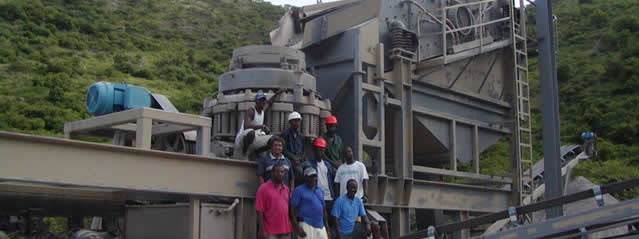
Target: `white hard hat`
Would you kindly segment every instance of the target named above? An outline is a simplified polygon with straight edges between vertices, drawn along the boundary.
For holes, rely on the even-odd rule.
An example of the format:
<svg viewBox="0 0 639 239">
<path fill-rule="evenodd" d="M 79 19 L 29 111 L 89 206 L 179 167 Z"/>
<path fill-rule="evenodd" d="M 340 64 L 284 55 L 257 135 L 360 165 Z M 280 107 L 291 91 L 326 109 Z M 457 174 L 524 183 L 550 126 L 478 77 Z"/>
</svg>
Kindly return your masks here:
<svg viewBox="0 0 639 239">
<path fill-rule="evenodd" d="M 293 111 L 295 112 L 290 113 L 288 117 L 288 121 L 295 119 L 301 119 L 301 115 L 297 112 Z"/>
</svg>

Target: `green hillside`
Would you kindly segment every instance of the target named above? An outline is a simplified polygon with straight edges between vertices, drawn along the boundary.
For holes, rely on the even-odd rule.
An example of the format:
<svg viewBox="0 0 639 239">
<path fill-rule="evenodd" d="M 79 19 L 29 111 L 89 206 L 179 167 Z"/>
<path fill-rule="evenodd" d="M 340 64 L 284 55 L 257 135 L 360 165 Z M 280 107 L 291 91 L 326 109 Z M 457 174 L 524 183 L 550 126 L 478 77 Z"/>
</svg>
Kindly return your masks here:
<svg viewBox="0 0 639 239">
<path fill-rule="evenodd" d="M 46 135 L 61 136 L 63 123 L 89 117 L 83 106 L 84 92 L 90 84 L 97 81 L 125 82 L 146 87 L 155 92 L 167 95 L 180 111 L 200 113 L 202 98 L 217 88 L 217 76 L 227 69 L 232 49 L 242 45 L 268 43 L 267 32 L 275 27 L 284 9 L 265 3 L 230 0 L 0 0 L 0 130 Z M 562 144 L 580 144 L 579 134 L 584 131 L 595 131 L 599 136 L 600 158 L 580 164 L 576 174 L 585 176 L 597 183 L 608 183 L 639 176 L 639 58 L 639 0 L 560 0 L 555 2 L 554 12 L 558 19 L 558 74 L 560 86 Z M 504 158 L 509 158 L 507 143 L 503 142 L 492 147 L 482 155 L 482 173 L 503 173 L 509 170 Z M 542 158 L 541 115 L 537 98 L 533 106 L 536 158 Z M 531 58 L 532 95 L 538 97 L 538 85 L 536 60 Z M 639 194 L 635 191 L 620 196 L 627 197 Z M 534 7 L 529 6 L 529 15 L 534 15 Z M 530 34 L 535 34 L 533 25 Z"/>
<path fill-rule="evenodd" d="M 559 84 L 561 141 L 563 145 L 581 144 L 580 132 L 593 131 L 599 136 L 598 143 L 600 156 L 596 159 L 580 163 L 573 175 L 583 175 L 599 185 L 639 177 L 639 43 L 639 18 L 636 13 L 639 9 L 639 0 L 612 1 L 608 0 L 553 0 L 553 13 L 559 19 L 556 23 L 558 44 L 557 69 Z M 530 70 L 534 140 L 534 153 L 536 161 L 543 158 L 543 153 L 538 71 L 537 59 L 533 58 L 529 60 Z M 510 158 L 506 141 L 492 146 L 481 158 L 487 166 L 481 171 L 485 173 L 503 173 L 508 171 L 508 163 L 497 159 Z M 535 8 L 530 4 L 527 9 L 529 28 L 529 37 L 535 40 Z M 616 195 L 624 198 L 639 196 L 639 190 Z"/>
<path fill-rule="evenodd" d="M 599 143 L 600 157 L 596 160 L 580 164 L 577 173 L 585 176 L 596 183 L 604 184 L 626 179 L 639 177 L 639 43 L 639 14 L 639 0 L 612 1 L 608 0 L 561 0 L 555 12 L 559 18 L 558 27 L 559 36 L 558 77 L 560 87 L 561 133 L 563 142 L 578 142 L 580 131 L 594 131 L 600 136 Z M 633 196 L 639 196 L 639 190 L 635 190 Z"/>
<path fill-rule="evenodd" d="M 149 88 L 153 92 L 167 95 L 181 112 L 200 113 L 202 99 L 217 88 L 217 76 L 227 70 L 232 50 L 243 45 L 268 43 L 268 31 L 276 26 L 285 9 L 266 3 L 256 3 L 249 1 L 209 0 L 0 0 L 0 130 L 59 136 L 64 123 L 89 117 L 83 105 L 84 93 L 89 85 L 98 81 L 125 82 Z"/>
</svg>

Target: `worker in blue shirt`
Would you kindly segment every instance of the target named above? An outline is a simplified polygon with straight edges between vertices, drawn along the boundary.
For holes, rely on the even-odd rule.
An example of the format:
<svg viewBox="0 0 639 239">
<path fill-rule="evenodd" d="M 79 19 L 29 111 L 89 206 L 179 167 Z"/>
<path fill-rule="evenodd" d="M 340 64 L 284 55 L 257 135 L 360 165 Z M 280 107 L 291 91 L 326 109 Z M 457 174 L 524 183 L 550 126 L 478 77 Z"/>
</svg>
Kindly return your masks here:
<svg viewBox="0 0 639 239">
<path fill-rule="evenodd" d="M 290 217 L 293 229 L 299 237 L 310 239 L 326 239 L 330 238 L 330 232 L 328 228 L 328 223 L 326 209 L 326 205 L 324 201 L 324 192 L 317 185 L 317 171 L 313 168 L 308 167 L 304 170 L 305 184 L 302 185 L 294 189 L 289 205 L 290 209 Z"/>
<path fill-rule="evenodd" d="M 370 234 L 371 230 L 362 201 L 357 197 L 355 195 L 357 191 L 357 182 L 354 178 L 347 181 L 347 194 L 341 196 L 334 201 L 333 207 L 331 213 L 334 219 L 337 239 L 348 239 L 365 238 Z M 358 235 L 358 233 L 354 233 L 355 223 L 358 216 L 361 218 L 365 226 L 364 233 L 366 235 Z"/>
</svg>

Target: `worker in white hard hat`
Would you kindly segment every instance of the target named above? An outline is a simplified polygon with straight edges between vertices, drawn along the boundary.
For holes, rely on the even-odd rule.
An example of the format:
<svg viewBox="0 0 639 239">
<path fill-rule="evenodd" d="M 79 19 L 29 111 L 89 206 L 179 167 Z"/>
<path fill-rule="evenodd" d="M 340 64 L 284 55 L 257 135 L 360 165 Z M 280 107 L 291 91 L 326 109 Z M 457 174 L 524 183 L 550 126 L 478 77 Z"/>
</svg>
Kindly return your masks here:
<svg viewBox="0 0 639 239">
<path fill-rule="evenodd" d="M 290 160 L 293 165 L 293 170 L 296 182 L 295 181 L 295 185 L 300 185 L 304 184 L 303 170 L 301 164 L 305 160 L 304 155 L 304 136 L 302 135 L 300 130 L 302 117 L 299 113 L 294 111 L 288 115 L 289 128 L 284 131 L 280 136 L 285 140 L 285 144 L 283 148 L 283 155 Z"/>
</svg>

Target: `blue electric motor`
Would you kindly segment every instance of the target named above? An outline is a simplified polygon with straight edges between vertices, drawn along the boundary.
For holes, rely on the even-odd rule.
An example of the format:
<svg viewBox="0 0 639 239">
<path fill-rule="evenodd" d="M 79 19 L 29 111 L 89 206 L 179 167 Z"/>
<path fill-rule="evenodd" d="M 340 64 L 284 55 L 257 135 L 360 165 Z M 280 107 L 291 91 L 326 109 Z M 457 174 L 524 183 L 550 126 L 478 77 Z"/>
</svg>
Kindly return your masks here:
<svg viewBox="0 0 639 239">
<path fill-rule="evenodd" d="M 147 107 L 151 107 L 151 93 L 146 88 L 123 84 L 104 82 L 97 82 L 90 86 L 85 97 L 85 105 L 89 113 L 94 116 L 98 116 L 120 111 L 136 108 Z"/>
</svg>

